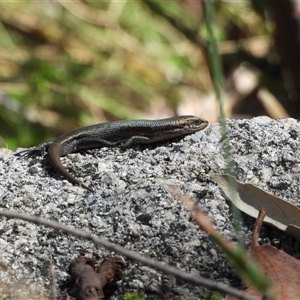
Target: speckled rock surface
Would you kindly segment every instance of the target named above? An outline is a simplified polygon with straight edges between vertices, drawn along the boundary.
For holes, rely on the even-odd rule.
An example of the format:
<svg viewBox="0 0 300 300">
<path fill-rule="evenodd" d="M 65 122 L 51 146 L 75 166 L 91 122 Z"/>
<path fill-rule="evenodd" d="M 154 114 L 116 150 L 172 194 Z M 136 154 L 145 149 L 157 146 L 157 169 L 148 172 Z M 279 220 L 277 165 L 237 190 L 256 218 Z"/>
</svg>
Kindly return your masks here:
<svg viewBox="0 0 300 300">
<path fill-rule="evenodd" d="M 208 176 L 209 172 L 219 173 L 225 170 L 219 124 L 211 124 L 207 129 L 173 143 L 144 147 L 138 146 L 124 151 L 117 148 L 103 148 L 69 155 L 61 160 L 70 172 L 95 190 L 93 194 L 71 184 L 55 173 L 45 158 L 34 156 L 28 159 L 16 157 L 8 150 L 0 149 L 0 207 L 37 215 L 90 231 L 94 234 L 104 236 L 113 242 L 157 260 L 163 261 L 184 270 L 221 282 L 237 286 L 240 282 L 218 249 L 194 223 L 185 208 L 164 190 L 164 185 L 169 184 L 177 186 L 195 201 L 201 209 L 207 213 L 218 230 L 229 240 L 236 241 L 228 203 L 217 186 Z M 294 119 L 271 120 L 265 116 L 249 120 L 229 120 L 228 125 L 237 180 L 253 184 L 288 201 L 299 204 L 300 144 L 300 124 Z M 22 221 L 0 218 L 0 278 L 8 285 L 19 282 L 18 287 L 31 294 L 49 294 L 50 278 L 48 267 L 50 262 L 55 263 L 58 283 L 63 282 L 68 276 L 66 269 L 69 261 L 82 252 L 95 257 L 100 260 L 113 253 L 90 242 L 83 241 L 74 236 Z M 200 287 L 191 286 L 148 267 L 126 260 L 127 264 L 123 279 L 110 299 L 121 299 L 125 292 L 136 291 L 144 295 L 146 299 L 161 299 L 161 289 L 167 290 L 171 299 L 202 299 L 205 291 Z M 298 241 L 272 228 L 264 227 L 261 241 L 269 242 L 297 257 L 300 249 Z M 247 244 L 251 235 L 252 219 L 243 215 L 243 227 Z"/>
</svg>

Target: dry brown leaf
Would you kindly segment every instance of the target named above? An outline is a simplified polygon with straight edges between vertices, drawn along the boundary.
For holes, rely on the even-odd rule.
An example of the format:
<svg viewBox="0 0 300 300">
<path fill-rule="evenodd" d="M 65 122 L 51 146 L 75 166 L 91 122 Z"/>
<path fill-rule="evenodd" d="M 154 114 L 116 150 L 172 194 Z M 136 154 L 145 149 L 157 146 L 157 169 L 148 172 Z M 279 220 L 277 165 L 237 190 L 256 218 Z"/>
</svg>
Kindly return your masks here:
<svg viewBox="0 0 300 300">
<path fill-rule="evenodd" d="M 108 257 L 100 264 L 93 258 L 87 257 L 84 253 L 80 253 L 76 258 L 71 261 L 68 269 L 71 279 L 66 290 L 67 293 L 64 293 L 61 298 L 63 299 L 78 300 L 103 300 L 105 297 L 103 290 L 106 287 L 112 284 L 113 282 L 121 280 L 123 275 L 123 270 L 125 266 L 125 260 L 121 257 Z"/>
<path fill-rule="evenodd" d="M 300 293 L 299 289 L 300 283 L 300 262 L 294 258 L 270 245 L 266 245 L 260 246 L 258 242 L 260 229 L 267 211 L 263 209 L 259 213 L 259 215 L 254 226 L 251 245 L 247 253 L 254 260 L 271 282 L 272 286 L 272 293 L 275 297 L 276 300 L 287 300 L 300 299 Z M 247 288 L 243 291 L 248 295 L 253 297 L 254 300 L 262 300 L 263 296 L 252 287 L 245 284 Z M 225 300 L 235 300 L 239 298 L 227 295 Z"/>
<path fill-rule="evenodd" d="M 270 224 L 279 229 L 287 232 L 295 237 L 300 238 L 300 209 L 296 206 L 282 199 L 268 193 L 250 184 L 244 184 L 237 181 L 234 177 L 227 175 L 221 175 L 211 174 L 212 179 L 217 183 L 224 192 L 228 199 L 233 202 L 236 207 L 245 213 L 255 218 L 258 214 L 259 210 L 263 207 L 268 211 L 268 215 L 265 219 L 266 223 Z"/>
<path fill-rule="evenodd" d="M 200 228 L 210 235 L 210 238 L 218 244 L 230 261 L 234 262 L 234 265 L 239 267 L 238 268 L 242 277 L 257 283 L 259 280 L 261 290 L 264 290 L 267 295 L 271 295 L 268 282 L 265 276 L 262 275 L 251 262 L 253 260 L 249 260 L 249 257 L 245 255 L 241 255 L 241 249 L 237 249 L 233 244 L 222 237 L 219 232 L 215 229 L 213 225 L 205 214 L 198 209 L 196 205 L 189 197 L 184 195 L 176 188 L 168 185 L 166 187 L 169 192 L 177 199 L 181 201 L 185 206 L 188 211 L 189 211 Z M 238 295 L 239 298 L 231 298 L 234 299 L 252 299 L 251 295 L 242 293 L 242 296 Z"/>
</svg>

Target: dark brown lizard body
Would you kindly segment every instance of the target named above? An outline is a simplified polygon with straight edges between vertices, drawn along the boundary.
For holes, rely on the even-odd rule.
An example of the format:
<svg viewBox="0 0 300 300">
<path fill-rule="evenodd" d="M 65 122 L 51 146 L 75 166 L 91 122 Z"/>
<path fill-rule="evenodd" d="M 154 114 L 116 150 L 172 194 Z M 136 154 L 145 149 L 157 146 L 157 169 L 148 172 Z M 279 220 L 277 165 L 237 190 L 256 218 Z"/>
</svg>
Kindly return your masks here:
<svg viewBox="0 0 300 300">
<path fill-rule="evenodd" d="M 127 148 L 135 144 L 147 144 L 171 140 L 176 138 L 180 138 L 203 129 L 209 125 L 207 121 L 194 116 L 181 116 L 171 118 L 156 120 L 125 120 L 103 123 L 76 129 L 61 136 L 53 141 L 41 144 L 39 146 L 23 151 L 28 154 L 47 151 L 47 157 L 54 169 L 63 176 L 70 182 L 78 185 L 90 191 L 93 190 L 71 175 L 62 164 L 60 158 L 70 153 L 77 152 L 84 149 L 90 149 L 104 147 L 116 147 Z"/>
</svg>

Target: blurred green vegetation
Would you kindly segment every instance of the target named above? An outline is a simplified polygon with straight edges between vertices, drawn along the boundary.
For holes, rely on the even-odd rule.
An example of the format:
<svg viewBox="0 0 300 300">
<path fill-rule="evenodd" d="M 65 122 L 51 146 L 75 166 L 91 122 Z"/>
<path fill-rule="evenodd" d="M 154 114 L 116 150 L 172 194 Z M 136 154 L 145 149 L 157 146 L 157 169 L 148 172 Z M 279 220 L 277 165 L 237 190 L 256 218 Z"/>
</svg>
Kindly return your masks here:
<svg viewBox="0 0 300 300">
<path fill-rule="evenodd" d="M 178 107 L 193 97 L 202 108 L 201 95 L 213 93 L 207 56 L 206 30 L 203 20 L 201 2 L 187 0 L 162 2 L 145 0 L 135 1 L 49 1 L 0 2 L 0 27 L 0 146 L 12 149 L 31 146 L 50 139 L 78 127 L 118 119 L 131 119 L 144 117 L 155 118 L 180 114 Z M 269 49 L 272 43 L 272 24 L 253 8 L 250 1 L 215 3 L 220 53 L 224 61 L 225 71 L 229 74 L 233 67 L 244 61 L 250 61 L 255 59 L 250 50 L 256 42 L 265 47 L 269 57 L 274 52 Z M 217 119 L 217 110 L 212 114 L 203 109 L 201 117 L 210 115 L 209 120 Z M 182 111 L 199 115 L 198 111 L 191 109 Z"/>
</svg>

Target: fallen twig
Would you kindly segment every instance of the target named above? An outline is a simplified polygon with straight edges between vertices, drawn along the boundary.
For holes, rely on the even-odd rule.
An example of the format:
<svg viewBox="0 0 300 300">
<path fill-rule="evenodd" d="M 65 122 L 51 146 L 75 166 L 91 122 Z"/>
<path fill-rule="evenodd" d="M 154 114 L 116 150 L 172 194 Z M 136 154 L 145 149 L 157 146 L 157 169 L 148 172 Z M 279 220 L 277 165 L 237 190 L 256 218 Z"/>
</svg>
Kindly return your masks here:
<svg viewBox="0 0 300 300">
<path fill-rule="evenodd" d="M 145 257 L 133 251 L 128 250 L 122 247 L 112 243 L 103 238 L 98 237 L 86 231 L 80 230 L 73 227 L 70 227 L 55 221 L 51 221 L 47 219 L 35 216 L 31 216 L 26 214 L 13 211 L 4 210 L 0 210 L 0 215 L 12 218 L 15 218 L 35 223 L 36 224 L 43 225 L 70 233 L 85 239 L 90 240 L 97 244 L 101 245 L 112 251 L 117 252 L 129 258 L 152 267 L 165 273 L 173 275 L 191 284 L 196 285 L 204 286 L 210 289 L 219 291 L 239 297 L 240 299 L 251 300 L 253 299 L 247 295 L 239 290 L 218 282 L 203 278 L 192 273 L 187 273 L 176 268 L 165 264 L 164 262 L 155 261 L 151 259 Z"/>
</svg>

